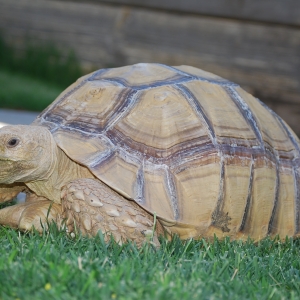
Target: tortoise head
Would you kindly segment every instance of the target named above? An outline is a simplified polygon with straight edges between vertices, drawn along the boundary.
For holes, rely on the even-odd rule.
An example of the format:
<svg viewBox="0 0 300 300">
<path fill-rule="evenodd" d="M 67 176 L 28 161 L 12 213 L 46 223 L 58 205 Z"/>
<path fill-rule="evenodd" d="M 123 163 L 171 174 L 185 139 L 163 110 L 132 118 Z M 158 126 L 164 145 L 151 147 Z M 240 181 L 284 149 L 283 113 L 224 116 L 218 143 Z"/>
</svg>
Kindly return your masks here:
<svg viewBox="0 0 300 300">
<path fill-rule="evenodd" d="M 16 125 L 14 126 L 6 126 L 0 129 L 0 183 L 7 184 L 17 182 L 27 182 L 46 179 L 50 176 L 54 168 L 56 157 L 56 144 L 49 130 L 43 127 L 39 126 Z"/>
</svg>

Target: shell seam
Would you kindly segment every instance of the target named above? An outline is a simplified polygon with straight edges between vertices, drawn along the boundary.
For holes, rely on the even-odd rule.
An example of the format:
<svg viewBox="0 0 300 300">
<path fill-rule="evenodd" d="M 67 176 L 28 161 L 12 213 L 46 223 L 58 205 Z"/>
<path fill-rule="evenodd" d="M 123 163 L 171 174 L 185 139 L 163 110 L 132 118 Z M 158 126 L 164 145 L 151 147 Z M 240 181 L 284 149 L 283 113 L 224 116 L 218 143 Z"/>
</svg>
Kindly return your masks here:
<svg viewBox="0 0 300 300">
<path fill-rule="evenodd" d="M 243 216 L 242 219 L 241 224 L 238 231 L 243 231 L 245 227 L 247 219 L 249 215 L 250 205 L 251 207 L 252 193 L 253 180 L 254 170 L 254 163 L 253 158 L 251 158 L 250 175 L 249 181 L 248 192 L 246 203 Z"/>
<path fill-rule="evenodd" d="M 194 111 L 202 123 L 204 123 L 207 129 L 207 131 L 213 145 L 218 149 L 218 145 L 213 127 L 205 113 L 203 108 L 199 102 L 188 88 L 180 84 L 176 84 L 177 89 L 183 94 L 184 98 L 188 100 L 189 104 L 191 105 L 194 110 Z"/>
<path fill-rule="evenodd" d="M 298 155 L 298 157 L 294 157 L 293 162 L 292 160 L 293 166 L 294 187 L 294 189 L 296 194 L 295 201 L 296 210 L 295 217 L 295 233 L 296 235 L 299 231 L 300 211 L 300 189 L 299 185 L 300 179 L 299 173 L 297 169 L 299 167 L 298 162 L 300 154 L 300 148 L 298 143 L 291 133 L 289 129 L 285 124 L 281 118 L 264 103 L 257 98 L 256 98 L 261 104 L 264 107 L 272 114 L 275 119 L 279 121 L 279 122 L 283 128 L 297 151 Z"/>
<path fill-rule="evenodd" d="M 247 104 L 237 92 L 236 90 L 231 87 L 224 87 L 225 90 L 230 97 L 237 106 L 239 110 L 243 113 L 244 112 L 247 116 L 246 120 L 251 127 L 254 132 L 255 135 L 259 142 L 262 149 L 265 149 L 264 142 L 258 126 L 257 123 L 255 116 L 248 105 Z"/>
</svg>

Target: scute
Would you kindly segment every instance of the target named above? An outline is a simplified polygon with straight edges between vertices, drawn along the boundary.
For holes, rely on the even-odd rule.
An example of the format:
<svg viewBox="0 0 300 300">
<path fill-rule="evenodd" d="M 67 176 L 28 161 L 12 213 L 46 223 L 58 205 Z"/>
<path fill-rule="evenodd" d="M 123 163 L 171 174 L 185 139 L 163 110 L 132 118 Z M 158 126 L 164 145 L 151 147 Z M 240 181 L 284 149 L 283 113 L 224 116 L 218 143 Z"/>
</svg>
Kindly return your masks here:
<svg viewBox="0 0 300 300">
<path fill-rule="evenodd" d="M 210 84 L 209 82 L 202 82 L 201 85 L 196 81 L 191 81 L 193 82 L 184 83 L 183 86 L 193 97 L 199 107 L 207 117 L 213 133 L 218 144 L 229 144 L 227 145 L 235 144 L 241 146 L 258 146 L 259 144 L 253 130 L 249 125 L 236 104 L 230 97 L 230 96 L 222 86 Z"/>
<path fill-rule="evenodd" d="M 54 121 L 69 127 L 81 129 L 84 131 L 93 132 L 100 132 L 111 124 L 118 116 L 130 100 L 132 90 L 128 88 L 122 87 L 115 83 L 87 80 L 84 85 L 81 86 L 71 94 L 68 94 L 51 109 L 51 117 L 45 112 L 45 119 L 53 122 Z"/>
<path fill-rule="evenodd" d="M 177 66 L 175 67 L 176 69 L 185 73 L 191 75 L 198 77 L 199 77 L 205 80 L 206 79 L 208 80 L 217 82 L 222 83 L 222 82 L 226 84 L 229 82 L 225 79 L 212 73 L 206 71 L 190 66 L 183 65 L 181 66 Z"/>
<path fill-rule="evenodd" d="M 185 76 L 180 74 L 174 70 L 165 66 L 157 64 L 151 64 L 141 63 L 135 65 L 117 68 L 100 70 L 100 72 L 95 74 L 95 80 L 104 80 L 117 82 L 122 85 L 138 89 L 149 86 L 156 86 L 167 82 L 172 83 L 181 80 L 185 78 Z"/>
<path fill-rule="evenodd" d="M 162 86 L 143 91 L 140 95 L 138 102 L 132 109 L 130 113 L 117 123 L 114 129 L 125 137 L 122 139 L 130 138 L 132 142 L 131 147 L 135 147 L 135 145 L 142 145 L 139 151 L 144 153 L 151 152 L 153 156 L 162 157 L 166 157 L 172 155 L 172 149 L 181 143 L 185 143 L 189 140 L 193 140 L 200 139 L 207 142 L 207 129 L 201 120 L 197 116 L 192 108 L 178 89 L 173 86 Z"/>
<path fill-rule="evenodd" d="M 237 92 L 243 99 L 247 104 L 251 110 L 256 116 L 257 120 L 257 124 L 261 132 L 263 141 L 270 147 L 276 150 L 281 151 L 288 152 L 294 150 L 294 146 L 288 136 L 288 134 L 284 128 L 280 123 L 280 121 L 275 118 L 271 111 L 264 107 L 259 101 L 249 94 L 240 88 L 236 88 Z"/>
<path fill-rule="evenodd" d="M 60 95 L 37 119 L 34 124 L 48 127 L 60 148 L 73 160 L 88 167 L 95 176 L 112 188 L 129 199 L 133 200 L 150 212 L 155 213 L 165 225 L 183 237 L 210 236 L 214 233 L 221 237 L 225 235 L 242 238 L 251 234 L 254 239 L 259 239 L 269 234 L 297 234 L 300 229 L 300 192 L 297 187 L 300 182 L 300 167 L 299 140 L 287 125 L 274 113 L 235 84 L 213 74 L 188 66 L 170 67 L 159 64 L 145 64 L 99 70 L 81 79 Z M 294 220 L 285 225 L 285 214 Z"/>
</svg>

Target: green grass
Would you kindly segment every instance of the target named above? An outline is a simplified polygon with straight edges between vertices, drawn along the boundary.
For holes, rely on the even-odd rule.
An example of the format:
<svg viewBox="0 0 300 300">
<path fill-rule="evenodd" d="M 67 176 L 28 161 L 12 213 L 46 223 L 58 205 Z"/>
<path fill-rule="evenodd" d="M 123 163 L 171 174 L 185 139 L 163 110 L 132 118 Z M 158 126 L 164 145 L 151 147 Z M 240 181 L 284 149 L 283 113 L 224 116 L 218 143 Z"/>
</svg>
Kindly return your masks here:
<svg viewBox="0 0 300 300">
<path fill-rule="evenodd" d="M 14 73 L 8 71 L 0 70 L 0 103 L 1 107 L 6 108 L 39 111 L 43 110 L 47 106 L 56 98 L 63 89 L 53 85 L 48 84 L 40 80 L 29 77 L 22 74 Z"/>
<path fill-rule="evenodd" d="M 300 240 L 288 240 L 284 243 L 277 241 L 265 240 L 255 246 L 252 242 L 243 243 L 241 242 L 217 241 L 208 244 L 205 240 L 182 242 L 175 238 L 171 243 L 163 241 L 159 250 L 147 245 L 140 250 L 130 243 L 120 246 L 112 242 L 105 244 L 101 236 L 89 239 L 83 237 L 71 238 L 53 228 L 42 236 L 35 234 L 22 234 L 6 228 L 0 228 L 0 247 L 2 251 L 0 258 L 0 299 L 173 299 L 299 299 L 300 291 Z"/>
</svg>

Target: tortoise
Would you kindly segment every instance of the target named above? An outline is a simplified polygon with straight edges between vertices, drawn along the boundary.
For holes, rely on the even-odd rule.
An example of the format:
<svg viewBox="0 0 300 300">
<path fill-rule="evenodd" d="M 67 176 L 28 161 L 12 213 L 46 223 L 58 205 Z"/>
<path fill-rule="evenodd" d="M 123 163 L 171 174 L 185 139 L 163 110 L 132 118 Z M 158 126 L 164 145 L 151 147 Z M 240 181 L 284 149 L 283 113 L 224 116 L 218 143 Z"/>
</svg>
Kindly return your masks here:
<svg viewBox="0 0 300 300">
<path fill-rule="evenodd" d="M 227 237 L 234 239 L 246 239 L 250 237 L 256 241 L 268 236 L 299 236 L 300 226 L 300 153 L 298 138 L 286 123 L 268 107 L 236 84 L 213 74 L 191 66 L 172 67 L 160 64 L 141 63 L 129 66 L 99 70 L 81 78 L 59 95 L 55 101 L 39 115 L 31 125 L 5 126 L 0 131 L 0 202 L 8 201 L 21 191 L 27 192 L 26 202 L 0 209 L 0 224 L 23 230 L 30 230 L 33 226 L 40 232 L 50 219 L 60 224 L 64 223 L 70 233 L 77 231 L 87 235 L 96 235 L 100 230 L 107 239 L 110 234 L 120 243 L 130 239 L 139 244 L 154 236 L 154 242 L 158 244 L 157 235 L 164 234 L 168 237 L 176 234 L 182 239 L 194 238 Z"/>
</svg>

